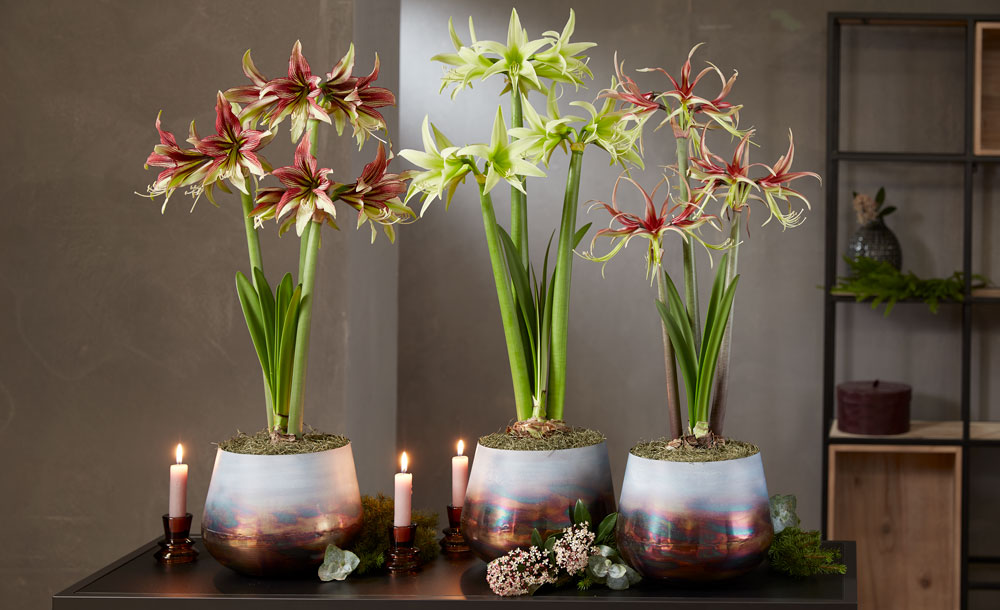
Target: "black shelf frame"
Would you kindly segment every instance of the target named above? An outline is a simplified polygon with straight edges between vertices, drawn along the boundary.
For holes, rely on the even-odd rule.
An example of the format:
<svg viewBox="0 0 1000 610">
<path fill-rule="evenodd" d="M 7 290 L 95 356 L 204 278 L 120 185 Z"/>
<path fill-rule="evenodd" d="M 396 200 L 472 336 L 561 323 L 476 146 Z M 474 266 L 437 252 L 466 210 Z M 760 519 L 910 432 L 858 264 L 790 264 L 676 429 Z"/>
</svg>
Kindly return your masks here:
<svg viewBox="0 0 1000 610">
<path fill-rule="evenodd" d="M 999 14 L 958 14 L 850 12 L 833 12 L 828 14 L 827 35 L 827 134 L 825 190 L 824 343 L 823 353 L 822 482 L 821 526 L 825 537 L 827 533 L 828 507 L 829 449 L 831 444 L 926 445 L 962 446 L 961 463 L 960 607 L 964 610 L 968 607 L 968 592 L 972 589 L 1000 590 L 1000 582 L 969 581 L 969 563 L 992 563 L 1000 561 L 1000 557 L 969 557 L 969 526 L 970 447 L 1000 447 L 1000 440 L 970 438 L 971 408 L 971 360 L 973 308 L 977 305 L 1000 303 L 1000 297 L 972 296 L 972 231 L 974 175 L 981 164 L 1000 163 L 1000 155 L 975 155 L 973 151 L 975 30 L 978 21 L 1000 22 Z M 951 304 L 961 308 L 961 437 L 952 439 L 934 438 L 855 438 L 831 437 L 830 433 L 835 415 L 837 309 L 845 304 L 857 302 L 854 296 L 830 293 L 836 282 L 840 248 L 838 232 L 839 210 L 839 169 L 843 162 L 858 163 L 935 163 L 961 165 L 963 170 L 962 268 L 965 280 L 963 301 Z M 963 152 L 955 153 L 931 152 L 849 151 L 840 150 L 840 115 L 842 26 L 948 27 L 963 28 L 965 33 L 964 116 Z"/>
</svg>

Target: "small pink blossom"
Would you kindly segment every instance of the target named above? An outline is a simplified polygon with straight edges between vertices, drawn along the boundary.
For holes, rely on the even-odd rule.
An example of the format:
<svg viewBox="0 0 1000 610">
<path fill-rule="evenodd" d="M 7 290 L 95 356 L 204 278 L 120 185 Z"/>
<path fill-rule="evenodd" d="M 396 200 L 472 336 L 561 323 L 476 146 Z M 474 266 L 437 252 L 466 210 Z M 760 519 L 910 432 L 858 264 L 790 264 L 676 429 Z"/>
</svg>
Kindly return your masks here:
<svg viewBox="0 0 1000 610">
<path fill-rule="evenodd" d="M 499 596 L 515 596 L 533 593 L 536 589 L 545 584 L 554 584 L 556 580 L 556 570 L 549 562 L 546 554 L 536 547 L 530 547 L 526 549 L 514 549 L 504 556 L 494 560 L 488 564 L 486 577 L 491 590 Z"/>
<path fill-rule="evenodd" d="M 576 524 L 563 530 L 563 536 L 556 541 L 553 547 L 556 565 L 564 570 L 571 576 L 578 574 L 587 568 L 590 556 L 600 552 L 597 548 L 593 546 L 595 535 L 589 528 L 588 524 L 585 522 Z"/>
</svg>

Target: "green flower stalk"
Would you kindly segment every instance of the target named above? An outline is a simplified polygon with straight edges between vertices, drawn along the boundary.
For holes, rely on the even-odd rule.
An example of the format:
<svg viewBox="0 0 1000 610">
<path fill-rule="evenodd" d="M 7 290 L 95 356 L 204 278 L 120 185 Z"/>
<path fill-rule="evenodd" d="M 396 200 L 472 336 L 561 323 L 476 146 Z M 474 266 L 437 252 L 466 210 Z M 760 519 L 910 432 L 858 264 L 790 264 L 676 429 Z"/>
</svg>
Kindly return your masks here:
<svg viewBox="0 0 1000 610">
<path fill-rule="evenodd" d="M 613 163 L 642 166 L 639 144 L 645 120 L 633 112 L 615 110 L 610 102 L 599 108 L 588 102 L 577 104 L 588 111 L 589 117 L 561 116 L 555 85 L 571 84 L 577 88 L 590 73 L 584 51 L 595 45 L 571 41 L 576 19 L 572 11 L 562 31 L 546 31 L 540 39 L 532 40 L 514 10 L 511 14 L 506 44 L 477 39 L 471 18 L 468 44 L 462 41 L 449 20 L 449 31 L 455 51 L 432 58 L 446 65 L 441 90 L 450 89 L 453 100 L 459 91 L 491 76 L 502 76 L 506 85 L 500 95 L 510 94 L 510 124 L 506 123 L 503 109 L 496 110 L 489 143 L 456 147 L 426 118 L 423 127 L 423 150 L 403 150 L 399 154 L 422 169 L 413 176 L 406 200 L 420 193 L 424 211 L 432 200 L 443 198 L 448 206 L 458 186 L 472 173 L 479 187 L 481 210 L 511 369 L 516 416 L 521 423 L 563 419 L 566 393 L 569 303 L 573 252 L 590 227 L 577 227 L 577 212 L 584 154 L 590 144 L 607 151 Z M 536 270 L 531 261 L 528 245 L 527 178 L 545 178 L 538 164 L 547 165 L 556 148 L 570 155 L 560 225 L 545 251 L 541 268 Z M 502 180 L 511 185 L 511 209 L 509 231 L 498 223 L 491 193 Z M 532 90 L 546 94 L 545 115 L 538 112 L 528 100 Z"/>
<path fill-rule="evenodd" d="M 316 158 L 317 129 L 320 122 L 335 125 L 339 134 L 349 120 L 360 147 L 374 130 L 386 128 L 377 108 L 394 103 L 392 92 L 371 85 L 378 75 L 377 55 L 372 73 L 365 77 L 351 77 L 354 61 L 353 46 L 324 80 L 312 73 L 298 42 L 294 43 L 287 77 L 268 80 L 255 66 L 247 50 L 242 68 L 252 84 L 217 93 L 216 135 L 199 138 L 192 122 L 189 141 L 193 149 L 182 149 L 172 134 L 161 128 L 159 115 L 155 123 L 161 140 L 147 160 L 147 165 L 164 168 L 148 191 L 150 197 L 163 195 L 166 201 L 176 189 L 186 187 L 195 200 L 204 192 L 214 204 L 213 187 L 229 192 L 226 181 L 240 192 L 250 263 L 250 276 L 236 272 L 237 294 L 263 374 L 268 427 L 275 441 L 302 437 L 308 350 L 322 224 L 336 228 L 337 201 L 358 212 L 357 227 L 370 224 L 375 241 L 375 224 L 382 226 L 391 242 L 395 239 L 395 225 L 414 221 L 417 216 L 399 197 L 406 192 L 410 173 L 388 173 L 391 156 L 380 142 L 375 158 L 352 184 L 330 181 L 331 168 L 320 168 Z M 279 235 L 294 226 L 301 240 L 297 282 L 286 272 L 273 292 L 265 276 L 257 228 L 270 218 L 279 223 Z M 270 142 L 274 133 L 252 128 L 261 121 L 274 128 L 289 116 L 293 141 L 297 141 L 293 165 L 272 169 L 258 151 Z M 272 175 L 281 186 L 259 187 L 257 180 Z"/>
</svg>

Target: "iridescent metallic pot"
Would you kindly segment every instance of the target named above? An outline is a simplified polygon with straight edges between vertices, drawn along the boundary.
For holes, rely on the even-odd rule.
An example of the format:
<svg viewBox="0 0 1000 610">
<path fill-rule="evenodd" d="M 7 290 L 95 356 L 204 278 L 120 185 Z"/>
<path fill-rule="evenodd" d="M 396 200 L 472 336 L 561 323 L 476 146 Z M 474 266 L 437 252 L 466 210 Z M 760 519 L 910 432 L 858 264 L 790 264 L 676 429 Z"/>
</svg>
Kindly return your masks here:
<svg viewBox="0 0 1000 610">
<path fill-rule="evenodd" d="M 586 503 L 593 519 L 596 523 L 615 510 L 613 487 L 606 442 L 592 446 L 548 451 L 522 451 L 495 449 L 477 445 L 462 513 L 461 530 L 474 554 L 488 562 L 515 548 L 529 546 L 532 529 L 537 528 L 543 537 L 571 525 L 569 511 L 579 498 Z"/>
<path fill-rule="evenodd" d="M 673 462 L 643 458 L 629 453 L 621 494 L 616 532 L 619 550 L 628 563 L 645 577 L 654 579 L 719 580 L 743 574 L 757 567 L 765 557 L 773 537 L 766 483 L 760 454 L 734 460 L 711 462 Z"/>
<path fill-rule="evenodd" d="M 313 571 L 322 563 L 325 549 L 331 543 L 342 546 L 353 538 L 362 526 L 362 510 L 351 445 L 315 453 L 288 455 L 247 455 L 218 450 L 202 521 L 203 542 L 210 554 L 222 564 L 241 573 L 257 576 L 280 575 Z"/>
</svg>

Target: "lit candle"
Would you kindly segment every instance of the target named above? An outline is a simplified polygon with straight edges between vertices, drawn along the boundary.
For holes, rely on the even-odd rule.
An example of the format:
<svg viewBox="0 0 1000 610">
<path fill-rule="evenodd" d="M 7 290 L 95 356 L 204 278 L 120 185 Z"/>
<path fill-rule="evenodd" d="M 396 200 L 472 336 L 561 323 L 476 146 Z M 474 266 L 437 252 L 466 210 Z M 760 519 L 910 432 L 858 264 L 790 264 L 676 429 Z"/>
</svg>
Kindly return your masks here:
<svg viewBox="0 0 1000 610">
<path fill-rule="evenodd" d="M 403 527 L 411 525 L 412 473 L 407 472 L 408 460 L 405 450 L 400 457 L 401 472 L 395 474 L 394 485 L 394 520 L 393 525 L 397 527 Z"/>
<path fill-rule="evenodd" d="M 186 507 L 186 497 L 188 473 L 188 465 L 183 463 L 183 448 L 181 444 L 178 444 L 176 450 L 176 464 L 170 466 L 169 503 L 168 517 L 183 517 L 187 514 Z"/>
<path fill-rule="evenodd" d="M 463 440 L 459 440 L 457 446 L 457 455 L 452 458 L 452 506 L 457 507 L 463 507 L 468 481 L 468 456 L 463 456 L 464 444 Z"/>
</svg>

